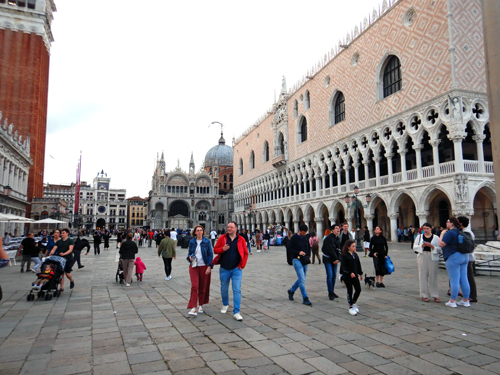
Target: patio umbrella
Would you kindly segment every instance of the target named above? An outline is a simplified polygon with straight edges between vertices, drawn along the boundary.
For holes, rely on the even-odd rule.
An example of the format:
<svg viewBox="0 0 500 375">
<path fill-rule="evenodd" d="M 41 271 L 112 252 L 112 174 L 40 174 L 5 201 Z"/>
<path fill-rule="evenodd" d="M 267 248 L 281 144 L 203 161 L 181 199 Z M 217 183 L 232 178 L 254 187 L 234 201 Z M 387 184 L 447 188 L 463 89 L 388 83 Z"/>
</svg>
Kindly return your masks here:
<svg viewBox="0 0 500 375">
<path fill-rule="evenodd" d="M 45 218 L 47 219 L 44 219 L 32 222 L 35 224 L 50 224 L 67 223 L 64 221 L 62 221 L 49 218 Z"/>
<path fill-rule="evenodd" d="M 4 214 L 0 213 L 0 222 L 18 222 L 18 223 L 22 222 L 26 223 L 29 222 L 33 222 L 34 220 L 24 217 L 11 214 Z"/>
</svg>

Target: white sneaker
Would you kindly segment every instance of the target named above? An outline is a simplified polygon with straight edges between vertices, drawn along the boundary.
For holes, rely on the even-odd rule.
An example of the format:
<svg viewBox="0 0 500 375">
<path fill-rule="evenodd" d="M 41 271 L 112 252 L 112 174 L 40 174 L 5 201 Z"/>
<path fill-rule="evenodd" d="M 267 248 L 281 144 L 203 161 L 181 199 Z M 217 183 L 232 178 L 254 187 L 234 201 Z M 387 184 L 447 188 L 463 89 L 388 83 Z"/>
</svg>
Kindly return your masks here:
<svg viewBox="0 0 500 375">
<path fill-rule="evenodd" d="M 199 306 L 198 311 L 198 313 L 204 313 L 203 308 L 202 310 L 202 306 Z"/>
<path fill-rule="evenodd" d="M 132 285 L 128 283 L 125 284 L 126 287 L 130 287 Z"/>
<path fill-rule="evenodd" d="M 258 253 L 262 251 L 261 250 L 257 250 Z"/>
<path fill-rule="evenodd" d="M 356 316 L 357 314 L 356 310 L 354 308 L 350 308 L 349 310 L 349 314 L 353 316 Z"/>
<path fill-rule="evenodd" d="M 168 275 L 167 280 L 169 280 L 173 277 L 171 276 L 169 276 Z"/>
<path fill-rule="evenodd" d="M 192 308 L 190 312 L 188 314 L 190 315 L 197 316 L 197 310 L 196 308 Z"/>
<path fill-rule="evenodd" d="M 457 308 L 457 304 L 458 303 L 454 302 L 448 301 L 450 302 L 445 303 L 446 306 L 454 308 Z M 470 304 L 469 305 L 470 307 Z"/>
<path fill-rule="evenodd" d="M 233 315 L 233 318 L 238 321 L 242 321 L 243 319 L 240 313 L 237 313 Z"/>
<path fill-rule="evenodd" d="M 225 314 L 227 311 L 229 307 L 229 305 L 223 305 L 223 307 L 221 309 L 221 313 Z"/>
<path fill-rule="evenodd" d="M 470 306 L 470 301 L 466 301 L 462 300 L 461 301 L 457 301 L 456 304 L 457 305 L 463 306 L 466 307 L 470 307 L 471 305 Z"/>
<path fill-rule="evenodd" d="M 165 280 L 169 280 L 169 277 L 165 277 Z"/>
<path fill-rule="evenodd" d="M 358 304 L 353 304 L 352 309 L 353 309 L 357 312 L 355 313 L 359 313 L 359 309 L 357 305 Z"/>
</svg>

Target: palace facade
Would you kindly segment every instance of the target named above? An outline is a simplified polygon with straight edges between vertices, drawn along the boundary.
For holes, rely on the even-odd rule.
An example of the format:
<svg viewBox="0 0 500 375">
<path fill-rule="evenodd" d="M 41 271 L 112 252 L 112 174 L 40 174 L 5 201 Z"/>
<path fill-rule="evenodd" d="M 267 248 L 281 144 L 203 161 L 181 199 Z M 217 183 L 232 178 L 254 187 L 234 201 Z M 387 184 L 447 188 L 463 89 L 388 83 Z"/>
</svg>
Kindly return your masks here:
<svg viewBox="0 0 500 375">
<path fill-rule="evenodd" d="M 296 232 L 301 221 L 320 234 L 333 223 L 346 222 L 355 227 L 358 214 L 361 226 L 381 226 L 388 238 L 395 240 L 397 227 L 420 226 L 425 222 L 444 227 L 449 216 L 470 216 L 472 228 L 479 240 L 492 239 L 498 226 L 495 194 L 484 54 L 481 0 L 402 0 L 390 2 L 384 0 L 380 11 L 375 10 L 307 73 L 301 81 L 288 90 L 284 79 L 279 99 L 265 115 L 239 137 L 234 146 L 235 174 L 235 220 L 248 228 L 265 228 L 269 225 L 282 224 Z M 352 203 L 355 186 L 359 187 L 358 205 Z"/>
</svg>

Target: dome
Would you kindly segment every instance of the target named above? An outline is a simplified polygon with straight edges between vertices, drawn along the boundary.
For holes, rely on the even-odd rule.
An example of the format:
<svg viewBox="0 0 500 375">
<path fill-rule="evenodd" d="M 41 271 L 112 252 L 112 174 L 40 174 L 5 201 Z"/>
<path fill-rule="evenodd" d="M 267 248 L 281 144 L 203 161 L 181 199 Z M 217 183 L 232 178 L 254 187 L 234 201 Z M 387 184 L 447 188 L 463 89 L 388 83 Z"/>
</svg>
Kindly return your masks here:
<svg viewBox="0 0 500 375">
<path fill-rule="evenodd" d="M 225 140 L 221 133 L 221 137 L 219 140 L 219 144 L 211 148 L 207 153 L 205 157 L 204 165 L 205 167 L 218 166 L 233 166 L 233 148 L 229 146 L 225 145 Z"/>
</svg>

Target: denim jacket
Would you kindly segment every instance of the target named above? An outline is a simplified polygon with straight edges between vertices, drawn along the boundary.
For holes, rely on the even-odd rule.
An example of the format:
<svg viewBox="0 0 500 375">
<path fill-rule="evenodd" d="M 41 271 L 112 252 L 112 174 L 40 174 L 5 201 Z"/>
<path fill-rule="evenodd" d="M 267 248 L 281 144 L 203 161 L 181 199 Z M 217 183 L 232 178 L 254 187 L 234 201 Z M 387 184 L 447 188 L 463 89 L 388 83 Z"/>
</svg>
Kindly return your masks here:
<svg viewBox="0 0 500 375">
<path fill-rule="evenodd" d="M 202 256 L 204 262 L 206 266 L 214 267 L 211 265 L 213 258 L 213 252 L 210 240 L 204 237 L 203 238 L 201 244 L 200 244 Z M 190 259 L 188 258 L 193 257 L 196 251 L 197 245 L 196 237 L 192 239 L 190 239 L 188 253 L 186 260 L 191 263 Z"/>
</svg>

